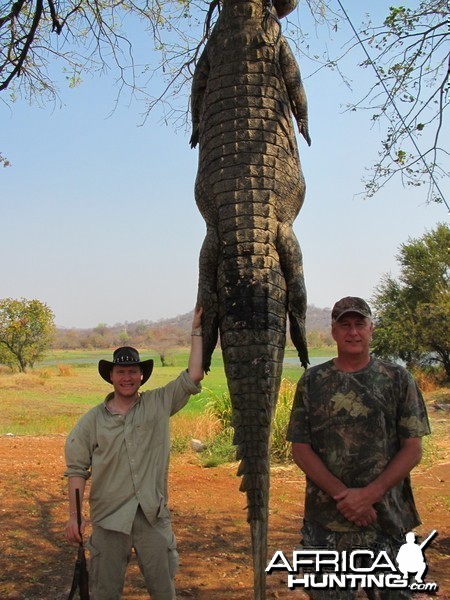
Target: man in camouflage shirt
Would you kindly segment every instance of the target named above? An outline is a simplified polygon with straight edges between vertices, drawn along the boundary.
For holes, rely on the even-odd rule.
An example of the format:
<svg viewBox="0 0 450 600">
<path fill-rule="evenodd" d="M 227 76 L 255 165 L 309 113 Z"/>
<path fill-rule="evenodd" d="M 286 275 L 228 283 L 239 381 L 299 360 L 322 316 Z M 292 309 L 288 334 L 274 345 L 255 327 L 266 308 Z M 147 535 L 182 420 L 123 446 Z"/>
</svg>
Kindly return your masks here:
<svg viewBox="0 0 450 600">
<path fill-rule="evenodd" d="M 394 564 L 398 549 L 404 540 L 404 533 L 420 523 L 411 488 L 409 472 L 421 460 L 421 437 L 431 432 L 422 395 L 410 374 L 401 366 L 371 357 L 369 349 L 373 328 L 370 308 L 362 298 L 346 297 L 336 303 L 332 312 L 332 334 L 337 346 L 338 357 L 307 370 L 298 384 L 287 435 L 292 444 L 293 459 L 307 476 L 303 534 L 303 547 L 308 548 L 322 548 L 350 551 L 358 547 L 371 549 L 377 554 L 381 549 L 389 553 Z M 374 588 L 365 590 L 369 598 L 397 599 L 410 597 L 408 590 L 381 590 Z M 354 598 L 357 590 L 308 590 L 312 598 Z"/>
</svg>

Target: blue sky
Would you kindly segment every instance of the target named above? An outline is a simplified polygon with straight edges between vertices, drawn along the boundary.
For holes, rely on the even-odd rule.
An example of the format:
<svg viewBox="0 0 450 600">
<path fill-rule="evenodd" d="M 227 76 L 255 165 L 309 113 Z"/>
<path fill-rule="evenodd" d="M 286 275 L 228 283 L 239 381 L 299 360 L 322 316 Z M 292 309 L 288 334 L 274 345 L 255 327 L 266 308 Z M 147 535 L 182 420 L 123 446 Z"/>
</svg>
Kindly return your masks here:
<svg viewBox="0 0 450 600">
<path fill-rule="evenodd" d="M 0 281 L 0 297 L 35 298 L 47 303 L 55 314 L 56 324 L 67 327 L 92 327 L 103 321 L 109 325 L 146 319 L 153 321 L 187 312 L 195 304 L 198 268 L 198 256 L 206 228 L 195 204 L 193 191 L 197 166 L 197 150 L 190 150 L 188 133 L 160 123 L 160 113 L 151 114 L 145 125 L 140 127 L 142 108 L 137 102 L 124 102 L 112 113 L 116 91 L 110 77 L 88 78 L 76 89 L 62 89 L 63 107 L 37 107 L 19 101 L 10 108 L 0 103 L 1 134 L 0 151 L 11 161 L 12 167 L 0 170 L 1 232 L 4 253 Z M 354 83 L 352 93 L 331 70 L 308 78 L 312 66 L 299 58 L 308 97 L 312 147 L 299 138 L 300 155 L 307 184 L 307 199 L 294 228 L 303 250 L 308 302 L 324 309 L 346 294 L 370 297 L 383 274 L 399 272 L 395 258 L 400 244 L 423 234 L 449 218 L 444 205 L 426 205 L 426 188 L 404 189 L 399 182 L 390 184 L 372 199 L 363 200 L 361 179 L 366 169 L 376 158 L 381 131 L 370 129 L 370 113 L 345 113 L 344 104 L 361 96 L 373 74 L 359 72 L 352 65 L 364 57 L 356 50 L 346 61 Z M 358 23 L 358 12 L 375 3 L 347 1 L 347 10 Z M 390 2 L 381 1 L 375 10 L 385 11 Z M 316 44 L 333 46 L 332 41 L 316 39 Z M 448 196 L 448 181 L 442 186 Z"/>
</svg>

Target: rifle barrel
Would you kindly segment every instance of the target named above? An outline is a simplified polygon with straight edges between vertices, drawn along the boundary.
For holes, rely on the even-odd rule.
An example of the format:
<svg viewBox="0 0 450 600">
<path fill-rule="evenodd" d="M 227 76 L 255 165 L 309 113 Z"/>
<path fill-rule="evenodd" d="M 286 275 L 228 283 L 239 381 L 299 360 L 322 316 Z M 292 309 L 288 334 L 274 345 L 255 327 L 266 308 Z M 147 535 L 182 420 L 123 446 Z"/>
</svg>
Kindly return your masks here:
<svg viewBox="0 0 450 600">
<path fill-rule="evenodd" d="M 76 503 L 77 519 L 78 529 L 80 537 L 81 537 L 81 521 L 82 523 L 81 516 L 81 508 L 80 491 L 77 487 L 75 491 L 76 499 Z"/>
</svg>

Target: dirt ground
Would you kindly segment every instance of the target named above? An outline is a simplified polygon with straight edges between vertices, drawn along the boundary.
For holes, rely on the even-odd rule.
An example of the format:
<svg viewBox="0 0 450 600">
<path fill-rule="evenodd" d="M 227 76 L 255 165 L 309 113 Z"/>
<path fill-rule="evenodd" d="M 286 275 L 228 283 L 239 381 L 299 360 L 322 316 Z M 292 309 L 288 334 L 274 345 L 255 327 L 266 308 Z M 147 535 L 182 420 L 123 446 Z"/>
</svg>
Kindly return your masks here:
<svg viewBox="0 0 450 600">
<path fill-rule="evenodd" d="M 61 600 L 67 598 L 71 583 L 76 550 L 65 543 L 63 532 L 66 515 L 66 482 L 63 475 L 63 436 L 33 437 L 2 436 L 0 440 L 0 514 L 0 600 Z M 181 560 L 177 582 L 178 598 L 197 600 L 250 600 L 253 587 L 249 528 L 246 522 L 245 495 L 238 491 L 239 480 L 236 476 L 236 464 L 207 469 L 202 467 L 196 454 L 173 456 L 170 474 L 170 503 Z M 447 457 L 430 466 L 421 465 L 412 473 L 417 504 L 423 523 L 416 531 L 423 540 L 434 528 L 438 534 L 425 553 L 429 569 L 425 580 L 439 583 L 437 597 L 448 600 L 450 593 L 450 520 L 449 515 L 450 465 Z M 271 477 L 271 508 L 268 555 L 270 559 L 276 550 L 283 550 L 287 556 L 298 543 L 304 490 L 304 478 L 295 466 L 281 467 L 274 466 Z M 288 591 L 285 574 L 275 573 L 267 578 L 267 599 L 304 598 L 303 591 Z M 133 559 L 128 570 L 124 600 L 134 600 L 148 598 L 136 563 Z M 424 593 L 416 598 L 428 598 Z"/>
</svg>

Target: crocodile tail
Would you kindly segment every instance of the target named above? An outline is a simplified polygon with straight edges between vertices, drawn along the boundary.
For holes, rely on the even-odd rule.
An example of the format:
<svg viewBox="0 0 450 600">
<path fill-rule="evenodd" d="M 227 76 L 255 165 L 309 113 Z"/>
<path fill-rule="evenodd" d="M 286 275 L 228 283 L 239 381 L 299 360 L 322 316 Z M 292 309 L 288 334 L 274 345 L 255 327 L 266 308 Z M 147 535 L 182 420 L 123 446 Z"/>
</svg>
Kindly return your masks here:
<svg viewBox="0 0 450 600">
<path fill-rule="evenodd" d="M 250 523 L 252 546 L 254 589 L 254 600 L 262 600 L 266 599 L 265 571 L 267 560 L 270 472 L 270 444 L 271 424 L 280 386 L 286 323 L 285 318 L 280 318 L 279 325 L 283 331 L 254 332 L 259 334 L 256 345 L 231 346 L 226 345 L 237 336 L 236 332 L 222 333 L 222 340 L 225 340 L 224 353 L 224 361 L 233 409 L 234 442 L 237 446 L 237 458 L 240 462 L 237 474 L 242 477 L 240 491 L 245 492 L 247 499 L 247 519 Z M 241 331 L 241 339 L 249 340 L 250 332 L 243 336 Z"/>
<path fill-rule="evenodd" d="M 247 494 L 247 518 L 248 522 L 267 521 L 270 463 L 270 438 L 272 417 L 275 409 L 281 379 L 285 334 L 284 330 L 277 332 L 270 331 L 260 332 L 241 331 L 224 332 L 221 327 L 221 335 L 225 368 L 233 411 L 234 442 L 237 446 L 237 458 L 240 462 L 237 475 L 243 478 L 239 489 Z M 280 319 L 280 328 L 285 328 L 285 317 Z M 231 340 L 236 342 L 239 338 L 240 345 L 230 345 Z"/>
<path fill-rule="evenodd" d="M 267 553 L 268 527 L 268 517 L 263 521 L 251 521 L 250 526 L 251 532 L 253 563 L 254 586 L 253 587 L 254 593 L 253 600 L 265 600 L 266 596 L 266 579 Z"/>
<path fill-rule="evenodd" d="M 239 348 L 224 348 L 224 360 L 233 411 L 232 423 L 234 428 L 234 438 L 233 443 L 237 445 L 236 457 L 240 462 L 237 474 L 243 478 L 239 489 L 247 494 L 247 518 L 249 522 L 267 520 L 269 495 L 270 445 L 271 423 L 278 395 L 281 377 L 281 366 L 283 358 L 283 349 L 258 344 L 252 347 L 246 346 Z M 269 360 L 267 356 L 268 350 L 273 352 L 275 356 Z"/>
</svg>

